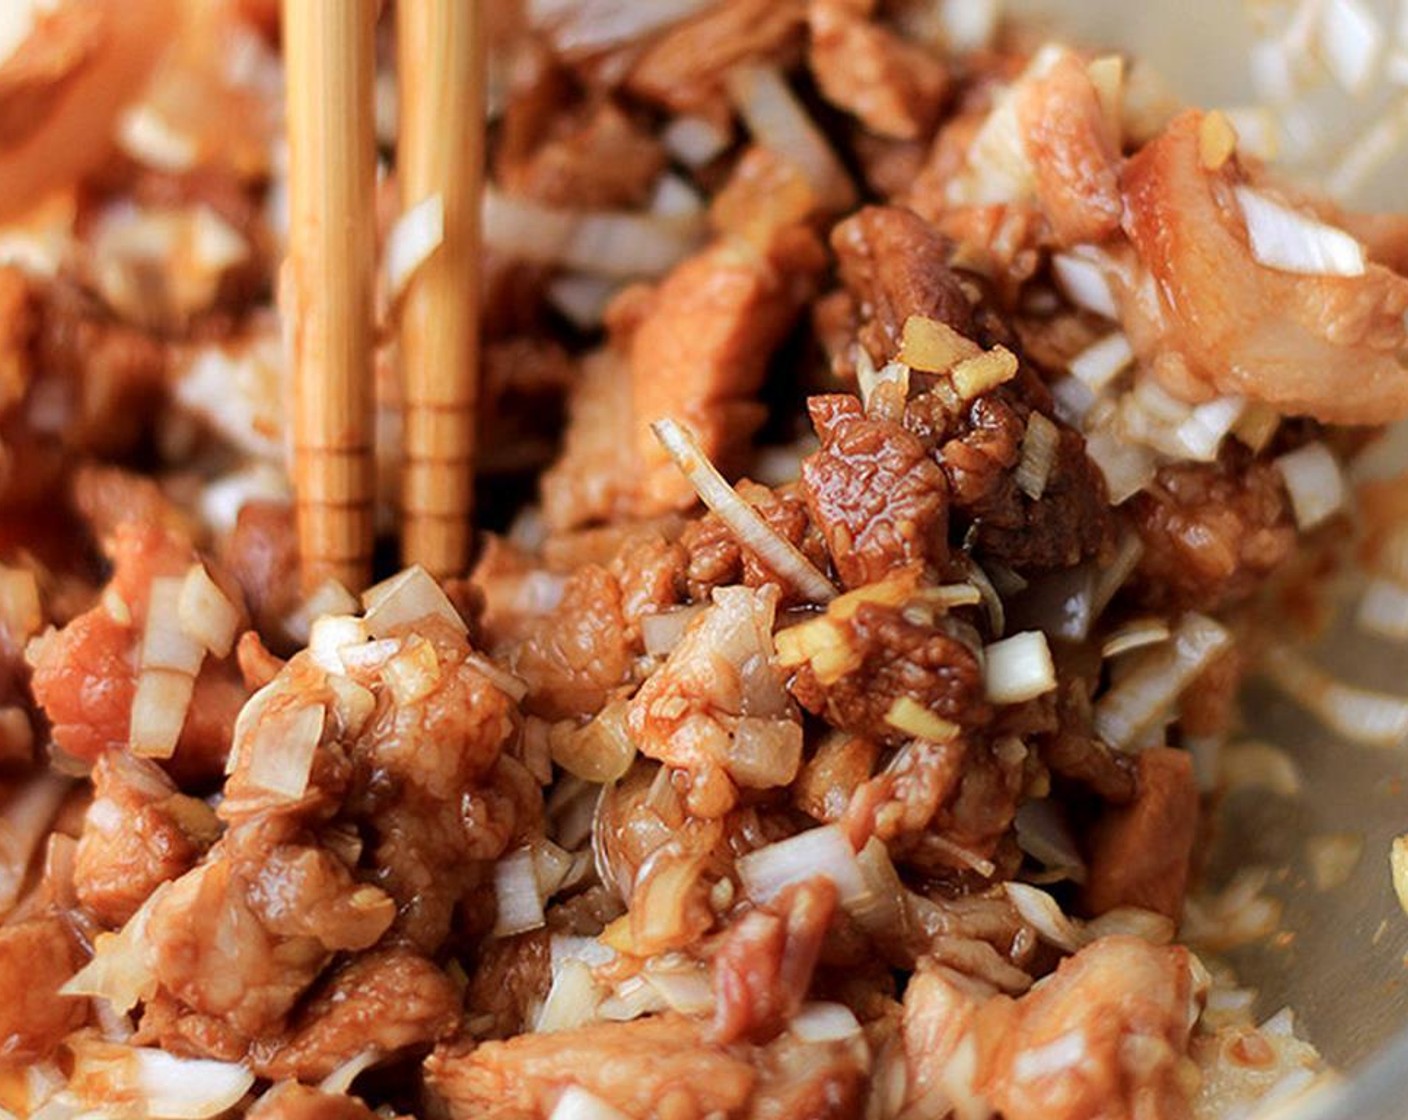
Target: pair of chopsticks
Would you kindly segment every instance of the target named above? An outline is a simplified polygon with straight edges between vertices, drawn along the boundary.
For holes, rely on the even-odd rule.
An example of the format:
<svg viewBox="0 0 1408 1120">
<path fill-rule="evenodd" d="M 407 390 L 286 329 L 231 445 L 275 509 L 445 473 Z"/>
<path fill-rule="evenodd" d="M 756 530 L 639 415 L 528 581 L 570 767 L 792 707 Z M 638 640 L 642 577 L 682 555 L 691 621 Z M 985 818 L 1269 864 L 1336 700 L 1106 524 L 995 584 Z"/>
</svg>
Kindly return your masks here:
<svg viewBox="0 0 1408 1120">
<path fill-rule="evenodd" d="M 283 17 L 290 169 L 290 240 L 285 315 L 292 315 L 294 488 L 303 585 L 310 592 L 332 578 L 357 593 L 369 583 L 374 539 L 375 151 L 373 99 L 376 0 L 284 0 Z M 400 495 L 402 558 L 441 578 L 463 574 L 470 555 L 478 358 L 478 255 L 484 119 L 484 50 L 480 0 L 400 0 L 397 6 L 399 120 L 397 166 L 402 212 L 438 193 L 443 201 L 444 240 L 410 280 L 401 309 L 398 342 L 406 417 Z"/>
</svg>

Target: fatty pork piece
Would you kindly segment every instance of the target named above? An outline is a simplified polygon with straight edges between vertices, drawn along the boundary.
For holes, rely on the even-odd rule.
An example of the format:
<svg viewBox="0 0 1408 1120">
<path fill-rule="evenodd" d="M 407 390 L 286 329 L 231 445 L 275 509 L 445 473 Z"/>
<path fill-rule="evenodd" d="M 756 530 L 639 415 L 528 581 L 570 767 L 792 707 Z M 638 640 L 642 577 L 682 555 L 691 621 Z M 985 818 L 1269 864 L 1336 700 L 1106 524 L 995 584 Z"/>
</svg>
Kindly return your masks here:
<svg viewBox="0 0 1408 1120">
<path fill-rule="evenodd" d="M 272 1077 L 318 1078 L 373 1043 L 388 1051 L 434 1042 L 457 1026 L 459 998 L 448 978 L 430 959 L 450 933 L 459 906 L 486 889 L 493 863 L 513 838 L 540 827 L 541 795 L 534 779 L 501 750 L 512 729 L 512 702 L 480 669 L 461 628 L 428 616 L 373 641 L 357 619 L 333 619 L 346 644 L 315 631 L 311 650 L 296 655 L 242 712 L 231 774 L 218 813 L 227 831 L 202 862 L 153 896 L 140 940 L 149 945 L 153 985 L 140 1025 L 139 1039 L 183 1052 L 248 1061 Z M 362 954 L 331 973 L 339 954 Z"/>
<path fill-rule="evenodd" d="M 903 1035 L 909 1076 L 906 1115 L 933 1116 L 952 1108 L 958 1117 L 984 1120 L 995 1113 L 1007 1120 L 1186 1120 L 1198 1076 L 1188 1055 L 1191 1028 L 1200 1011 L 1203 987 L 1191 955 L 1181 947 L 1157 947 L 1130 936 L 1105 936 L 1063 962 L 1054 973 L 1014 1000 L 989 985 L 933 963 L 921 964 L 904 996 Z"/>
<path fill-rule="evenodd" d="M 553 529 L 565 529 L 625 515 L 647 517 L 690 508 L 696 494 L 659 443 L 649 425 L 665 417 L 679 421 L 694 433 L 706 455 L 727 471 L 765 416 L 765 408 L 755 400 L 774 350 L 782 343 L 809 296 L 826 256 L 812 231 L 795 224 L 772 232 L 764 253 L 739 240 L 723 238 L 678 265 L 655 289 L 632 289 L 617 299 L 609 314 L 610 350 L 585 361 L 583 378 L 572 400 L 563 454 L 542 479 L 544 513 Z"/>
<path fill-rule="evenodd" d="M 808 1044 L 787 1033 L 766 1046 L 722 1045 L 709 1041 L 707 1024 L 670 1014 L 620 1023 L 604 1023 L 548 1034 L 526 1034 L 504 1042 L 442 1045 L 426 1063 L 429 1090 L 443 1102 L 452 1120 L 547 1120 L 564 1094 L 584 1092 L 635 1120 L 669 1117 L 675 1120 L 701 1120 L 708 1115 L 747 1118 L 813 1117 L 817 1120 L 858 1116 L 863 1103 L 867 1050 L 861 1037 Z"/>
<path fill-rule="evenodd" d="M 1234 155 L 1213 168 L 1201 157 L 1201 137 L 1211 118 L 1188 110 L 1130 159 L 1123 173 L 1124 225 L 1137 261 L 1137 271 L 1123 284 L 1122 313 L 1134 348 L 1171 390 L 1189 400 L 1204 400 L 1215 394 L 1239 395 L 1267 403 L 1279 411 L 1342 424 L 1379 424 L 1408 413 L 1408 373 L 1402 363 L 1407 341 L 1408 279 L 1372 262 L 1349 263 L 1335 275 L 1296 265 L 1274 267 L 1257 259 L 1257 230 L 1249 227 L 1245 189 L 1252 188 L 1277 205 L 1295 208 L 1252 177 Z"/>
</svg>

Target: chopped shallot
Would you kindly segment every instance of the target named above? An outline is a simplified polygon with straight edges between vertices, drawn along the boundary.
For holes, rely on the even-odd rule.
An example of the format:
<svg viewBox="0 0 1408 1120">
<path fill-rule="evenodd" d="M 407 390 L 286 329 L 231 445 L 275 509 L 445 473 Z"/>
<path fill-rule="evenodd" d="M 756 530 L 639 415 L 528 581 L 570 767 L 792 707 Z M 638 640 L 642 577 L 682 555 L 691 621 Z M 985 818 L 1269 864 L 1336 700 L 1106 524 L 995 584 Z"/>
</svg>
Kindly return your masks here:
<svg viewBox="0 0 1408 1120">
<path fill-rule="evenodd" d="M 854 189 L 847 174 L 826 139 L 776 68 L 760 65 L 743 65 L 729 70 L 725 79 L 731 97 L 749 131 L 758 143 L 791 161 L 803 175 L 819 203 L 828 209 L 842 210 L 853 204 Z"/>
<path fill-rule="evenodd" d="M 836 588 L 791 542 L 770 528 L 753 507 L 746 503 L 707 458 L 687 429 L 672 419 L 661 419 L 651 425 L 657 438 L 693 486 L 703 502 L 726 523 L 742 543 L 753 550 L 771 568 L 814 602 L 828 602 L 836 596 Z"/>
</svg>

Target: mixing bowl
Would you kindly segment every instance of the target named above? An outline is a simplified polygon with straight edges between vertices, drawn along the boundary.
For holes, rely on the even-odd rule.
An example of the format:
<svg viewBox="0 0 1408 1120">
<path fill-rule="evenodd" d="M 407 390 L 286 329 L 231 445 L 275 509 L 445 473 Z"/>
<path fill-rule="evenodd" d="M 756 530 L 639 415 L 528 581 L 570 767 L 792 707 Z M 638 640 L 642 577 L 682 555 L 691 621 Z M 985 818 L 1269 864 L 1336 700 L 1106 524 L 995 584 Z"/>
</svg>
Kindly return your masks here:
<svg viewBox="0 0 1408 1120">
<path fill-rule="evenodd" d="M 1408 921 L 1392 889 L 1387 851 L 1394 836 L 1408 831 L 1408 744 L 1386 749 L 1357 746 L 1337 739 L 1289 700 L 1263 685 L 1253 685 L 1243 699 L 1244 733 L 1280 746 L 1296 761 L 1303 778 L 1303 794 L 1286 798 L 1263 790 L 1236 792 L 1223 805 L 1208 873 L 1214 885 L 1248 864 L 1272 868 L 1268 889 L 1284 906 L 1280 935 L 1229 954 L 1242 982 L 1258 989 L 1258 1013 L 1263 1017 L 1289 1005 L 1303 1033 L 1345 1077 L 1292 1112 L 1298 1120 L 1401 1120 L 1408 1115 Z M 1117 0 L 1029 0 L 1009 6 L 1081 41 L 1124 49 L 1153 63 L 1177 97 L 1204 106 L 1246 106 L 1257 102 L 1252 54 L 1257 39 L 1325 9 L 1326 4 L 1183 0 L 1138 4 Z M 1357 587 L 1352 576 L 1330 592 L 1340 607 L 1339 618 L 1312 653 L 1315 659 L 1343 680 L 1389 692 L 1408 693 L 1408 648 L 1369 638 L 1352 624 Z M 1324 179 L 1345 167 L 1346 154 L 1403 94 L 1381 75 L 1354 94 L 1328 81 L 1308 97 L 1308 126 L 1320 130 L 1339 154 L 1306 174 Z M 1307 842 L 1339 834 L 1363 839 L 1363 854 L 1344 884 L 1318 891 L 1307 858 Z M 1408 192 L 1403 189 L 1408 162 L 1400 150 L 1350 191 L 1348 201 L 1401 210 L 1408 207 Z M 1408 440 L 1398 433 L 1374 454 L 1377 473 L 1408 464 Z M 1396 3 L 1365 1 L 1351 7 L 1374 14 L 1390 40 L 1399 16 Z"/>
</svg>

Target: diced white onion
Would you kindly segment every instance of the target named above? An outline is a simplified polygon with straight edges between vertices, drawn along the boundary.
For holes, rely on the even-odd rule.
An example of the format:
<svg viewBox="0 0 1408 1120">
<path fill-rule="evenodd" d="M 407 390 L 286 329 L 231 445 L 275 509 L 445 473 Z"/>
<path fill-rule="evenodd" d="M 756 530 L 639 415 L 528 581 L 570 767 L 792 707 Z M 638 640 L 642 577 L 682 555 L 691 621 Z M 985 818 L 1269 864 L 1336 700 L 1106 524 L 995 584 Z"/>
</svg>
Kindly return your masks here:
<svg viewBox="0 0 1408 1120">
<path fill-rule="evenodd" d="M 243 235 L 209 206 L 200 205 L 193 210 L 191 220 L 191 254 L 193 262 L 211 274 L 218 274 L 246 260 L 250 251 L 248 243 Z"/>
<path fill-rule="evenodd" d="M 179 625 L 184 633 L 197 641 L 209 652 L 220 658 L 227 657 L 233 646 L 239 622 L 239 611 L 209 575 L 204 565 L 197 563 L 192 565 L 181 585 L 178 606 Z"/>
<path fill-rule="evenodd" d="M 680 1014 L 697 1016 L 713 1012 L 715 1001 L 708 970 L 699 962 L 686 960 L 666 967 L 654 961 L 648 964 L 643 974 L 646 981 L 659 995 L 670 1009 Z"/>
<path fill-rule="evenodd" d="M 265 710 L 240 748 L 241 754 L 249 759 L 245 777 L 251 785 L 290 800 L 297 800 L 306 792 L 313 762 L 324 728 L 326 709 L 317 702 Z"/>
<path fill-rule="evenodd" d="M 957 54 L 980 49 L 990 45 L 997 28 L 1001 9 L 1000 0 L 940 0 L 939 17 L 943 28 L 946 45 Z"/>
<path fill-rule="evenodd" d="M 685 606 L 642 616 L 639 623 L 646 654 L 657 657 L 666 656 L 677 646 L 691 622 L 700 615 L 705 608 L 701 605 Z"/>
<path fill-rule="evenodd" d="M 734 730 L 724 762 L 732 781 L 745 788 L 766 789 L 789 785 L 795 778 L 801 764 L 803 748 L 803 729 L 799 723 L 791 719 L 762 718 L 747 716 L 739 720 Z"/>
<path fill-rule="evenodd" d="M 1046 798 L 1028 800 L 1020 806 L 1014 818 L 1014 825 L 1018 846 L 1025 853 L 1042 864 L 1047 871 L 1082 884 L 1086 878 L 1086 867 L 1058 803 Z"/>
<path fill-rule="evenodd" d="M 1220 624 L 1205 616 L 1191 612 L 1184 616 L 1175 630 L 1172 641 L 1142 652 L 1128 674 L 1106 692 L 1095 704 L 1093 724 L 1098 737 L 1112 747 L 1122 750 L 1132 750 L 1169 709 L 1182 691 L 1231 641 L 1231 635 Z"/>
<path fill-rule="evenodd" d="M 1068 364 L 1068 370 L 1094 393 L 1099 394 L 1134 361 L 1134 354 L 1127 336 L 1121 331 L 1116 331 L 1092 344 L 1071 359 Z"/>
<path fill-rule="evenodd" d="M 1098 570 L 1093 584 L 1091 604 L 1092 620 L 1100 616 L 1134 571 L 1143 555 L 1144 546 L 1137 532 L 1127 530 L 1118 542 L 1116 555 L 1110 564 Z"/>
<path fill-rule="evenodd" d="M 1363 276 L 1366 267 L 1363 247 L 1349 234 L 1290 208 L 1247 186 L 1238 185 L 1234 190 L 1245 219 L 1253 257 L 1264 266 L 1281 271 L 1306 275 Z"/>
<path fill-rule="evenodd" d="M 1034 630 L 1016 634 L 986 646 L 984 652 L 984 672 L 987 698 L 997 704 L 1021 703 L 1045 694 L 1056 687 L 1055 669 L 1047 639 L 1042 632 Z"/>
<path fill-rule="evenodd" d="M 693 251 L 703 231 L 703 218 L 697 215 L 670 217 L 638 212 L 558 210 L 524 199 L 507 196 L 487 185 L 483 197 L 483 226 L 485 245 L 509 256 L 536 263 L 558 265 L 574 271 L 620 278 L 661 275 Z"/>
<path fill-rule="evenodd" d="M 777 574 L 787 579 L 802 593 L 814 602 L 828 602 L 836 596 L 836 588 L 793 544 L 770 527 L 751 505 L 745 502 L 706 457 L 691 434 L 673 419 L 660 419 L 651 424 L 653 432 L 706 505 L 724 521 L 743 544 L 750 548 Z"/>
<path fill-rule="evenodd" d="M 1004 886 L 1007 896 L 1024 921 L 1031 925 L 1042 939 L 1069 953 L 1077 952 L 1086 941 L 1084 933 L 1070 918 L 1063 913 L 1053 897 L 1045 891 L 1030 885 L 1009 880 Z"/>
<path fill-rule="evenodd" d="M 709 0 L 529 0 L 525 12 L 529 26 L 547 36 L 559 53 L 594 54 L 616 46 L 647 37 L 691 16 L 706 6 Z"/>
<path fill-rule="evenodd" d="M 183 631 L 180 624 L 181 614 L 180 606 L 184 581 L 179 578 L 158 577 L 151 582 L 148 616 L 144 631 L 141 652 L 141 668 L 167 670 L 194 677 L 199 671 L 205 652 L 200 643 Z"/>
<path fill-rule="evenodd" d="M 117 143 L 124 153 L 141 163 L 161 171 L 178 172 L 187 170 L 194 165 L 198 154 L 197 145 L 191 137 L 174 129 L 148 104 L 138 104 L 125 111 L 118 120 L 116 136 Z"/>
<path fill-rule="evenodd" d="M 1274 464 L 1283 477 L 1299 527 L 1308 531 L 1340 510 L 1345 503 L 1345 488 L 1341 469 L 1335 457 L 1323 443 L 1316 441 L 1276 458 Z"/>
<path fill-rule="evenodd" d="M 256 462 L 229 474 L 221 476 L 202 489 L 199 500 L 199 508 L 202 521 L 217 533 L 226 533 L 234 528 L 240 512 L 245 505 L 258 501 L 287 505 L 292 497 L 288 481 L 282 470 L 269 463 Z"/>
<path fill-rule="evenodd" d="M 1307 660 L 1298 652 L 1282 646 L 1272 646 L 1264 652 L 1262 667 L 1269 679 L 1292 700 L 1316 716 L 1323 724 L 1351 741 L 1372 746 L 1395 746 L 1408 737 L 1408 699 L 1354 687 L 1337 680 Z"/>
<path fill-rule="evenodd" d="M 132 1052 L 136 1066 L 136 1086 L 144 1098 L 145 1114 L 153 1120 L 202 1120 L 222 1114 L 239 1102 L 253 1085 L 254 1074 L 241 1064 L 202 1059 L 179 1058 L 162 1050 L 136 1047 Z"/>
<path fill-rule="evenodd" d="M 0 918 L 17 903 L 35 853 L 49 830 L 49 826 L 72 785 L 68 779 L 54 773 L 45 773 L 24 782 L 0 810 Z"/>
<path fill-rule="evenodd" d="M 866 901 L 869 891 L 856 855 L 844 833 L 833 824 L 806 831 L 750 852 L 737 861 L 737 871 L 745 889 L 754 902 L 765 905 L 786 888 L 820 876 L 830 879 L 837 887 L 841 906 L 850 907 Z"/>
<path fill-rule="evenodd" d="M 1374 70 L 1385 43 L 1385 35 L 1373 13 L 1359 0 L 1325 0 L 1320 6 L 1320 20 L 1318 44 L 1320 54 L 1334 78 L 1345 90 L 1356 95 L 1366 92 L 1374 76 Z"/>
<path fill-rule="evenodd" d="M 844 210 L 854 203 L 854 189 L 847 174 L 823 135 L 789 87 L 786 80 L 776 67 L 761 65 L 740 65 L 728 70 L 725 79 L 731 99 L 755 141 L 791 161 L 801 172 L 819 202 L 828 209 Z"/>
<path fill-rule="evenodd" d="M 382 679 L 397 706 L 405 707 L 418 703 L 434 692 L 442 678 L 441 666 L 434 647 L 427 641 L 413 634 L 397 654 L 388 660 L 382 668 Z"/>
<path fill-rule="evenodd" d="M 1161 643 L 1170 639 L 1171 633 L 1166 623 L 1162 619 L 1147 618 L 1132 620 L 1107 635 L 1102 644 L 1101 651 L 1102 658 L 1113 658 L 1134 650 Z"/>
<path fill-rule="evenodd" d="M 1038 412 L 1033 412 L 1028 421 L 1021 448 L 1021 458 L 1014 473 L 1018 487 L 1032 500 L 1040 500 L 1044 493 L 1055 459 L 1056 452 L 1060 439 L 1060 432 L 1048 417 Z"/>
<path fill-rule="evenodd" d="M 1147 486 L 1154 478 L 1156 466 L 1155 458 L 1147 448 L 1124 440 L 1118 433 L 1101 430 L 1087 433 L 1086 453 L 1100 471 L 1105 481 L 1111 504 L 1119 505 Z"/>
<path fill-rule="evenodd" d="M 82 1115 L 109 1115 L 112 1104 L 120 1102 L 118 1115 L 141 1115 L 152 1120 L 205 1120 L 222 1115 L 238 1104 L 254 1084 L 254 1074 L 242 1064 L 203 1059 L 180 1058 L 161 1050 L 81 1038 L 73 1047 L 73 1063 L 68 1092 L 87 1110 Z"/>
<path fill-rule="evenodd" d="M 861 1026 L 853 1011 L 843 1003 L 812 1001 L 803 1004 L 789 1022 L 788 1029 L 800 1040 L 810 1043 L 822 1043 L 842 1041 L 861 1034 Z"/>
<path fill-rule="evenodd" d="M 674 173 L 666 172 L 656 182 L 649 205 L 651 212 L 662 217 L 696 216 L 704 211 L 704 204 L 699 194 L 691 184 Z"/>
<path fill-rule="evenodd" d="M 536 874 L 532 848 L 521 848 L 500 858 L 494 866 L 494 883 L 496 903 L 496 922 L 493 933 L 497 937 L 505 937 L 542 927 L 546 922 Z"/>
<path fill-rule="evenodd" d="M 324 615 L 315 619 L 312 624 L 307 647 L 312 660 L 327 673 L 341 674 L 347 670 L 340 653 L 344 648 L 365 646 L 370 640 L 370 634 L 363 620 L 351 615 Z"/>
<path fill-rule="evenodd" d="M 1237 137 L 1237 150 L 1244 155 L 1267 161 L 1275 159 L 1279 146 L 1279 130 L 1276 115 L 1264 105 L 1226 107 L 1223 111 L 1232 125 Z"/>
<path fill-rule="evenodd" d="M 162 669 L 143 669 L 139 674 L 133 699 L 129 729 L 129 746 L 135 756 L 152 758 L 169 758 L 174 754 L 193 695 L 194 678 L 186 672 Z"/>
<path fill-rule="evenodd" d="M 549 1116 L 549 1120 L 631 1120 L 627 1115 L 579 1086 L 569 1085 L 562 1093 Z"/>
<path fill-rule="evenodd" d="M 433 617 L 448 623 L 461 634 L 467 633 L 467 627 L 437 581 L 418 565 L 413 565 L 362 593 L 362 602 L 366 612 L 364 620 L 372 637 L 385 638 L 392 630 L 409 625 L 427 617 Z"/>
<path fill-rule="evenodd" d="M 1083 430 L 1085 420 L 1095 403 L 1095 396 L 1085 384 L 1074 376 L 1064 376 L 1056 379 L 1050 385 L 1057 417 L 1072 427 Z"/>
<path fill-rule="evenodd" d="M 670 154 L 681 163 L 690 168 L 698 168 L 708 163 L 721 154 L 730 143 L 731 137 L 711 120 L 701 117 L 683 115 L 673 117 L 661 132 L 661 140 Z"/>
<path fill-rule="evenodd" d="M 471 650 L 465 655 L 463 663 L 483 675 L 497 688 L 516 703 L 521 702 L 530 690 L 527 682 L 497 665 L 488 657 Z"/>
<path fill-rule="evenodd" d="M 1184 455 L 1194 461 L 1211 462 L 1217 458 L 1222 441 L 1237 423 L 1246 409 L 1246 401 L 1240 397 L 1230 396 L 1217 398 L 1194 407 L 1186 419 L 1180 423 L 1175 432 L 1175 441 Z"/>
<path fill-rule="evenodd" d="M 397 219 L 388 236 L 385 251 L 385 263 L 388 297 L 394 303 L 401 297 L 415 272 L 428 260 L 444 240 L 444 205 L 442 196 L 437 192 L 414 205 Z"/>
<path fill-rule="evenodd" d="M 553 969 L 553 980 L 534 1025 L 534 1030 L 540 1033 L 548 1033 L 576 1028 L 593 1021 L 602 993 L 593 976 L 591 967 L 581 960 L 569 959 Z"/>
<path fill-rule="evenodd" d="M 1408 588 L 1394 580 L 1379 577 L 1372 579 L 1366 585 L 1357 609 L 1356 622 L 1361 629 L 1395 641 L 1408 641 Z"/>
<path fill-rule="evenodd" d="M 1119 319 L 1118 306 L 1108 277 L 1104 255 L 1098 250 L 1083 249 L 1078 251 L 1059 253 L 1053 256 L 1052 265 L 1055 276 L 1065 295 L 1077 306 L 1111 320 Z"/>
</svg>

